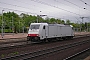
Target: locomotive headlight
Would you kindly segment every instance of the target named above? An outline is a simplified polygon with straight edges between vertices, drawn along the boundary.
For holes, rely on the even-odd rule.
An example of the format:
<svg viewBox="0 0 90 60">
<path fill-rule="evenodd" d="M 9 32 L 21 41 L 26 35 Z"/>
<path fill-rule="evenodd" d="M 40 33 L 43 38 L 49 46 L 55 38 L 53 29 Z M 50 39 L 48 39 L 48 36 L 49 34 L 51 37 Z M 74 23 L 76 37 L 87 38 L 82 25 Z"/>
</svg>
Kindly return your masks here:
<svg viewBox="0 0 90 60">
<path fill-rule="evenodd" d="M 37 36 L 39 36 L 38 33 Z"/>
<path fill-rule="evenodd" d="M 30 36 L 30 34 L 27 35 Z"/>
</svg>

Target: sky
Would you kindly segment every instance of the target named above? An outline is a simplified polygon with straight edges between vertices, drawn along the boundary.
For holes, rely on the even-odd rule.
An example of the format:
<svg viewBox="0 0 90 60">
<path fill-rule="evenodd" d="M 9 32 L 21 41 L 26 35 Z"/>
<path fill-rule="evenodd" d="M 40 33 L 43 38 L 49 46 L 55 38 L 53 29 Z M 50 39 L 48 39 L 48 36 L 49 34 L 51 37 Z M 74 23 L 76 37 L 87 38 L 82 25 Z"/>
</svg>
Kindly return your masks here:
<svg viewBox="0 0 90 60">
<path fill-rule="evenodd" d="M 81 17 L 85 17 L 83 18 L 83 22 L 89 22 L 90 22 L 90 0 L 0 0 L 0 12 L 1 14 L 3 9 L 4 11 L 2 12 L 7 12 L 11 11 L 12 12 L 13 11 L 18 14 L 25 13 L 25 14 L 38 15 L 48 15 L 44 17 L 50 17 L 51 19 L 51 17 L 64 20 L 67 21 L 65 20 L 70 20 L 71 22 L 80 23 L 82 22 L 82 21 Z"/>
</svg>

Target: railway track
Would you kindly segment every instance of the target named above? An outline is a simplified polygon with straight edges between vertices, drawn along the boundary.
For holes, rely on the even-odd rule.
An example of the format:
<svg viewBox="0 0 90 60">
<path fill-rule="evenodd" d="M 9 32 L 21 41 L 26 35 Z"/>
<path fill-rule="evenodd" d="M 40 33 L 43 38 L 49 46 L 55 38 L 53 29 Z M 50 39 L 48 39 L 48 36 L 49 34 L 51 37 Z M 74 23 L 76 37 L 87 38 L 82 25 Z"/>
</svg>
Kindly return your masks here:
<svg viewBox="0 0 90 60">
<path fill-rule="evenodd" d="M 4 45 L 5 44 L 0 45 L 0 51 L 3 50 L 9 50 L 7 49 L 11 50 L 9 49 L 16 49 L 14 48 L 18 49 L 16 48 L 21 48 L 29 46 L 33 46 L 38 44 L 34 44 L 32 45 L 30 42 L 28 45 L 26 41 L 23 42 L 22 40 L 21 42 L 15 43 L 17 42 L 13 43 L 6 44 Z M 74 39 L 82 38 L 83 37 L 88 36 L 90 35 L 80 36 L 82 35 L 74 37 Z M 52 43 L 44 43 L 46 44 L 50 44 L 55 42 L 50 42 Z M 68 40 L 71 41 L 73 40 Z M 64 41 L 60 41 L 62 42 Z M 63 43 L 59 43 L 61 44 Z M 65 40 L 65 42 L 66 42 L 66 41 Z M 42 45 L 42 44 L 41 43 L 41 45 Z"/>
<path fill-rule="evenodd" d="M 36 51 L 22 54 L 9 57 L 3 58 L 0 60 L 8 60 L 6 59 L 10 60 L 8 59 L 13 60 L 28 60 L 37 59 L 39 57 L 43 56 L 54 53 L 60 51 L 62 51 L 73 48 L 73 47 L 80 46 L 85 44 L 90 43 L 90 40 L 84 40 L 82 41 L 76 42 L 67 44 L 60 46 L 53 47 L 49 48 Z M 64 60 L 65 60 L 65 59 L 64 58 Z"/>
<path fill-rule="evenodd" d="M 90 53 L 89 49 L 90 51 L 90 48 L 86 48 L 88 49 L 85 49 L 79 52 L 68 57 L 62 60 L 73 60 L 77 59 L 75 60 L 79 59 L 82 60 L 80 59 L 84 60 L 88 55 L 85 57 L 85 54 L 84 57 L 81 58 L 80 55 L 84 55 L 82 54 L 89 51 Z M 78 58 L 78 56 L 79 56 L 79 57 Z"/>
<path fill-rule="evenodd" d="M 37 47 L 37 44 L 32 46 L 31 45 L 28 45 L 28 47 L 27 47 L 27 45 L 26 46 L 24 45 L 24 46 L 22 46 L 23 49 L 24 48 L 27 47 L 26 49 L 28 50 L 27 48 L 30 48 L 31 47 L 31 49 L 33 49 L 33 51 L 32 52 L 35 52 L 34 49 L 36 49 L 36 51 L 40 51 L 41 50 L 44 49 L 44 50 L 47 51 L 45 50 L 47 48 L 48 50 L 50 47 L 54 48 L 55 47 L 59 45 L 62 46 L 69 44 L 71 42 L 72 43 L 74 41 L 75 44 L 75 41 L 77 42 L 79 40 L 80 43 L 80 40 L 82 41 L 82 39 L 87 39 L 87 38 L 82 37 L 80 39 L 78 38 L 74 38 L 73 40 L 68 40 L 68 41 L 60 41 L 60 42 L 56 42 L 54 43 L 53 42 L 48 44 L 47 42 L 46 44 L 40 44 L 40 45 L 38 45 L 38 47 Z M 13 49 L 15 49 L 15 48 L 19 50 L 16 46 L 13 48 L 13 46 L 11 48 L 9 48 L 9 50 L 13 51 Z M 8 48 L 7 49 L 5 48 L 5 49 L 1 49 L 1 52 L 2 50 L 5 50 L 6 52 L 8 52 Z M 20 50 L 23 50 L 21 49 L 21 46 L 18 46 L 20 48 Z M 44 47 L 46 47 L 46 48 L 44 49 Z M 21 55 L 24 55 L 24 54 L 21 54 Z M 16 56 L 19 56 L 19 55 L 16 55 Z M 14 56 L 11 56 L 11 57 L 14 57 Z M 46 46 L 48 46 L 48 47 L 46 47 Z M 14 50 L 15 52 L 16 50 Z M 25 53 L 26 55 L 27 53 Z M 6 58 L 8 58 L 7 56 Z M 51 47 L 54 46 L 54 47 Z M 30 53 L 31 53 L 31 50 Z M 78 39 L 76 40 L 76 39 Z M 45 45 L 47 45 L 45 46 Z M 51 45 L 49 46 L 49 45 Z M 55 46 L 55 45 L 57 45 Z M 88 37 L 88 36 L 87 37 Z M 75 40 L 74 39 L 75 39 Z M 35 47 L 36 46 L 36 47 Z M 7 50 L 7 51 L 6 50 Z M 17 59 L 16 60 L 17 60 Z"/>
<path fill-rule="evenodd" d="M 4 49 L 13 47 L 20 46 L 27 45 L 27 43 L 27 41 L 24 40 L 20 41 L 8 42 L 0 43 L 0 49 Z M 79 35 L 74 37 L 73 39 L 79 38 L 82 37 L 89 36 L 89 34 L 85 35 Z M 31 42 L 28 43 L 29 44 L 31 44 Z M 26 39 L 25 37 L 24 39 Z M 23 38 L 22 37 L 22 39 L 23 39 Z"/>
<path fill-rule="evenodd" d="M 25 37 L 21 38 L 10 38 L 6 39 L 2 39 L 1 38 L 0 45 L 5 44 L 15 43 L 26 42 L 27 40 L 27 38 Z"/>
</svg>

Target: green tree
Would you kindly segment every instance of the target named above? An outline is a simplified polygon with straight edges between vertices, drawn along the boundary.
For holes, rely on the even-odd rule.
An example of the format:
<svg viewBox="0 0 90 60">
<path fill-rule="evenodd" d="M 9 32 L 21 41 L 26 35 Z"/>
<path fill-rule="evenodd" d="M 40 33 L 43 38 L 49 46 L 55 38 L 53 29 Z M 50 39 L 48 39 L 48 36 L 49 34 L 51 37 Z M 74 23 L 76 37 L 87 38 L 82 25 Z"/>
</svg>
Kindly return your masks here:
<svg viewBox="0 0 90 60">
<path fill-rule="evenodd" d="M 51 18 L 50 21 L 50 23 L 56 23 L 55 18 Z"/>
<path fill-rule="evenodd" d="M 71 23 L 70 20 L 66 20 L 66 24 L 70 24 Z"/>
<path fill-rule="evenodd" d="M 18 20 L 20 20 L 20 19 L 19 15 L 13 12 L 6 12 L 8 13 L 3 13 L 4 18 L 4 22 L 6 26 L 6 29 L 8 26 L 10 30 L 12 27 L 12 16 L 13 18 L 14 31 L 15 31 L 15 33 L 18 28 L 18 26 L 16 22 L 18 22 Z"/>
<path fill-rule="evenodd" d="M 50 23 L 50 18 L 48 17 L 46 17 L 44 21 L 44 22 L 49 23 Z"/>
<path fill-rule="evenodd" d="M 1 28 L 2 20 L 2 16 L 0 14 L 0 26 Z"/>
<path fill-rule="evenodd" d="M 57 23 L 60 24 L 61 23 L 61 19 L 57 19 Z"/>
<path fill-rule="evenodd" d="M 60 23 L 65 24 L 65 21 L 63 20 L 60 21 L 62 22 Z"/>
<path fill-rule="evenodd" d="M 26 28 L 29 27 L 30 24 L 38 21 L 37 20 L 37 18 L 39 22 L 53 23 L 65 24 L 65 21 L 60 19 L 51 18 L 47 17 L 44 19 L 42 17 L 38 16 L 39 17 L 31 15 L 30 15 L 23 13 L 22 12 L 19 16 L 17 13 L 13 12 L 5 12 L 7 13 L 3 13 L 3 18 L 5 29 L 10 29 L 13 30 L 14 29 L 15 32 L 22 32 L 24 27 L 26 32 L 27 32 Z M 80 28 L 82 25 L 82 30 L 85 30 L 87 28 L 87 24 L 89 29 L 90 28 L 89 25 L 90 27 L 90 23 L 81 24 L 75 23 L 71 23 L 71 21 L 69 20 L 67 20 L 66 23 L 67 24 L 73 25 L 74 28 Z M 2 25 L 2 14 L 0 14 L 0 28 Z M 12 20 L 13 22 L 13 26 L 12 25 Z M 14 28 L 13 29 L 11 28 L 13 27 Z"/>
</svg>

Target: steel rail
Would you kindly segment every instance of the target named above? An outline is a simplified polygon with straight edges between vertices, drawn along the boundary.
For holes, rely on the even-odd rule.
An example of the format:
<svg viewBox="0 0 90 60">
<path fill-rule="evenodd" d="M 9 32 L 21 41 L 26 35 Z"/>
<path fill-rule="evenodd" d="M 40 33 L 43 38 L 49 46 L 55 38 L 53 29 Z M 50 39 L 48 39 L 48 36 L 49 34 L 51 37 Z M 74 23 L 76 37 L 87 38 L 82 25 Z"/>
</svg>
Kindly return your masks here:
<svg viewBox="0 0 90 60">
<path fill-rule="evenodd" d="M 80 54 L 85 52 L 89 50 L 90 50 L 90 48 L 88 48 L 86 49 L 81 51 L 75 54 L 68 57 L 62 60 L 68 60 L 76 56 L 80 55 Z"/>
<path fill-rule="evenodd" d="M 62 46 L 58 46 L 50 48 L 45 49 L 32 52 L 18 55 L 13 56 L 4 58 L 1 58 L 1 60 L 14 59 L 12 60 L 17 59 L 27 60 L 30 59 L 34 59 L 40 56 L 42 56 L 52 53 L 65 50 L 69 48 L 75 47 L 83 44 L 88 43 L 90 42 L 90 40 L 84 40 L 82 41 L 76 42 L 63 45 Z"/>
<path fill-rule="evenodd" d="M 13 42 L 15 43 L 9 42 L 7 45 L 7 43 L 0 45 L 0 50 L 4 50 L 17 47 L 24 46 L 29 44 L 30 45 L 32 43 L 27 43 L 27 41 L 21 41 L 17 42 Z M 76 39 L 88 36 L 90 35 L 83 35 L 85 36 L 80 35 L 82 36 L 77 37 L 79 36 L 76 36 L 72 39 Z M 22 43 L 22 44 L 21 45 L 21 43 Z"/>
</svg>

